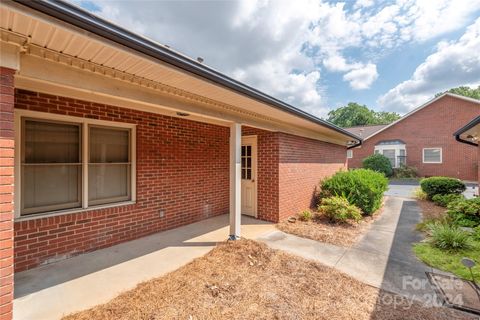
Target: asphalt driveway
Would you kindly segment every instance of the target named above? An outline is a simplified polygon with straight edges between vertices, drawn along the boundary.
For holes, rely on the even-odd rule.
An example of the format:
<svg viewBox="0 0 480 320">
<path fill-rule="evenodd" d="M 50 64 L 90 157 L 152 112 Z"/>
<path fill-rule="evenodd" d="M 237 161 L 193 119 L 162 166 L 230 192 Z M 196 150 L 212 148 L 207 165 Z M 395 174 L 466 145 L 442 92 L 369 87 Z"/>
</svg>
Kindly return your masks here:
<svg viewBox="0 0 480 320">
<path fill-rule="evenodd" d="M 406 180 L 391 180 L 389 184 L 389 188 L 385 194 L 387 196 L 391 196 L 409 198 L 413 198 L 413 194 L 415 189 L 420 185 L 418 180 L 410 180 L 404 179 Z M 478 188 L 477 184 L 475 183 L 466 182 L 467 189 L 464 193 L 465 197 L 469 198 L 473 198 Z"/>
</svg>

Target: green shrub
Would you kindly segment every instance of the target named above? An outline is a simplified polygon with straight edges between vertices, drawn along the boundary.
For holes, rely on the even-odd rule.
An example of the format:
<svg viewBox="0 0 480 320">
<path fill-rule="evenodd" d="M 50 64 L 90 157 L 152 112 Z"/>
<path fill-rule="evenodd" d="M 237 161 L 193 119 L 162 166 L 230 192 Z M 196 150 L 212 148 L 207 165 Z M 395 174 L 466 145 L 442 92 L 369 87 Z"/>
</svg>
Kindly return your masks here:
<svg viewBox="0 0 480 320">
<path fill-rule="evenodd" d="M 428 218 L 422 221 L 417 224 L 416 225 L 415 229 L 418 231 L 424 232 L 428 232 L 430 225 L 431 225 L 435 223 L 447 224 L 451 224 L 452 222 L 450 218 L 446 215 L 443 216 L 439 218 Z"/>
<path fill-rule="evenodd" d="M 362 217 L 361 210 L 357 207 L 355 205 L 351 205 L 348 200 L 344 197 L 340 196 L 335 196 L 331 197 L 322 199 L 321 203 L 318 210 L 331 220 L 338 222 L 345 222 L 349 220 L 353 220 L 358 222 Z"/>
<path fill-rule="evenodd" d="M 375 154 L 369 156 L 364 159 L 363 160 L 363 168 L 365 169 L 369 169 L 378 172 L 382 173 L 387 177 L 388 177 L 392 176 L 393 172 L 392 166 L 388 158 L 383 155 L 379 154 Z"/>
<path fill-rule="evenodd" d="M 350 204 L 354 205 L 361 209 L 363 213 L 369 215 L 379 209 L 382 203 L 383 194 L 387 189 L 388 185 L 388 181 L 383 174 L 365 169 L 355 169 L 357 170 L 343 171 L 338 172 L 334 175 L 321 183 L 321 197 L 323 198 L 333 196 L 341 196 L 346 198 Z"/>
<path fill-rule="evenodd" d="M 466 249 L 471 246 L 471 242 L 470 235 L 456 226 L 447 224 L 439 223 L 433 223 L 428 226 L 430 235 L 429 242 L 435 247 L 445 250 L 455 250 Z"/>
<path fill-rule="evenodd" d="M 313 215 L 311 211 L 309 210 L 306 210 L 302 211 L 299 215 L 301 220 L 306 221 L 310 221 L 313 217 Z"/>
<path fill-rule="evenodd" d="M 478 227 L 474 228 L 474 232 L 473 235 L 474 239 L 477 239 L 475 240 L 480 241 L 480 226 L 476 226 Z"/>
<path fill-rule="evenodd" d="M 426 193 L 419 187 L 418 187 L 414 189 L 413 193 L 415 198 L 419 199 L 420 200 L 427 200 L 428 197 Z"/>
<path fill-rule="evenodd" d="M 415 167 L 407 166 L 403 164 L 401 164 L 399 168 L 397 168 L 393 169 L 393 176 L 396 178 L 401 178 L 399 179 L 408 178 L 415 178 L 418 176 L 417 171 L 417 170 Z"/>
<path fill-rule="evenodd" d="M 422 179 L 420 185 L 423 191 L 427 194 L 429 199 L 432 199 L 433 196 L 437 194 L 461 194 L 466 188 L 465 184 L 461 180 L 453 178 L 445 177 L 431 177 L 429 178 Z"/>
<path fill-rule="evenodd" d="M 454 224 L 465 227 L 475 227 L 480 225 L 480 198 L 476 198 L 459 200 L 451 202 L 447 207 L 448 208 L 447 213 L 452 220 L 453 220 Z"/>
<path fill-rule="evenodd" d="M 437 194 L 432 197 L 432 201 L 436 204 L 443 207 L 446 207 L 451 203 L 455 201 L 457 201 L 465 199 L 465 197 L 461 194 L 447 194 L 443 195 L 441 194 Z"/>
</svg>

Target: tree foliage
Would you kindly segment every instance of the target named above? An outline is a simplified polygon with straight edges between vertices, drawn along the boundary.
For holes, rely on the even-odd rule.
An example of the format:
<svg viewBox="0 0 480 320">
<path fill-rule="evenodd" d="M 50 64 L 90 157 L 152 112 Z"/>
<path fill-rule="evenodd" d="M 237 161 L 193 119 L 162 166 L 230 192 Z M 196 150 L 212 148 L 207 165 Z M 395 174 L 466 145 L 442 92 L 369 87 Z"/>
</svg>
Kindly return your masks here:
<svg viewBox="0 0 480 320">
<path fill-rule="evenodd" d="M 358 104 L 358 103 L 351 102 L 346 106 L 344 106 L 337 109 L 329 112 L 327 120 L 341 127 L 349 127 L 356 126 L 365 125 L 388 124 L 400 118 L 400 114 L 393 112 L 384 112 L 386 111 L 377 112 L 368 108 L 367 106 Z"/>
<path fill-rule="evenodd" d="M 455 94 L 480 100 L 480 85 L 476 88 L 472 88 L 467 86 L 459 86 L 461 87 L 452 88 L 444 92 L 437 93 L 435 96 L 439 96 L 446 92 L 449 92 Z"/>
</svg>

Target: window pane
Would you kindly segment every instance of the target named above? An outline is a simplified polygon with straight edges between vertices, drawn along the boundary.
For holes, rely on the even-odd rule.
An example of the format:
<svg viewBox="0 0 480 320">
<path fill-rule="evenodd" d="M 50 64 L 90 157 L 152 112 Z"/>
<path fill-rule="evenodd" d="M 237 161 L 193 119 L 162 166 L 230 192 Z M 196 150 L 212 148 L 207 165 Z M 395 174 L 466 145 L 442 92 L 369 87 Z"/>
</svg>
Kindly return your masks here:
<svg viewBox="0 0 480 320">
<path fill-rule="evenodd" d="M 80 185 L 81 169 L 80 165 L 45 165 L 24 165 L 22 170 L 23 176 L 23 190 L 22 194 L 23 202 L 23 207 L 26 213 L 41 212 L 78 207 L 80 206 Z"/>
<path fill-rule="evenodd" d="M 88 180 L 89 190 L 89 201 L 93 204 L 99 204 L 125 200 L 128 200 L 130 196 L 130 165 L 126 164 L 89 164 L 89 176 Z"/>
<path fill-rule="evenodd" d="M 24 155 L 25 163 L 80 163 L 80 126 L 71 124 L 45 122 L 30 120 L 25 120 L 24 143 Z"/>
<path fill-rule="evenodd" d="M 251 148 L 253 147 L 249 146 L 246 146 L 247 156 L 251 156 Z"/>
<path fill-rule="evenodd" d="M 91 163 L 125 163 L 129 162 L 129 131 L 98 127 L 90 127 L 90 145 L 89 154 Z"/>
<path fill-rule="evenodd" d="M 388 158 L 393 168 L 394 166 L 395 168 L 395 150 L 393 149 L 386 149 L 384 150 L 383 151 L 383 155 Z"/>
<path fill-rule="evenodd" d="M 441 162 L 441 150 L 439 149 L 424 149 L 424 162 L 432 162 L 437 163 Z"/>
</svg>

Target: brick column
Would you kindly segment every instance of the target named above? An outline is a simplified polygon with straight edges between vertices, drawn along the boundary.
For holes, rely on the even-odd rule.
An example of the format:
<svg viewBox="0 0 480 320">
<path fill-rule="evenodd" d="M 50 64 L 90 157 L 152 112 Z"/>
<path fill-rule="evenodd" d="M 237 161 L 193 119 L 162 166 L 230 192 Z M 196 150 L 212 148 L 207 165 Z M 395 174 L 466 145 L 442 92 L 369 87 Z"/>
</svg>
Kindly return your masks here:
<svg viewBox="0 0 480 320">
<path fill-rule="evenodd" d="M 10 320 L 12 316 L 13 292 L 13 232 L 14 234 L 13 219 L 14 185 L 14 118 L 13 114 L 14 106 L 14 89 L 13 78 L 15 71 L 8 68 L 0 67 L 0 320 Z"/>
</svg>

